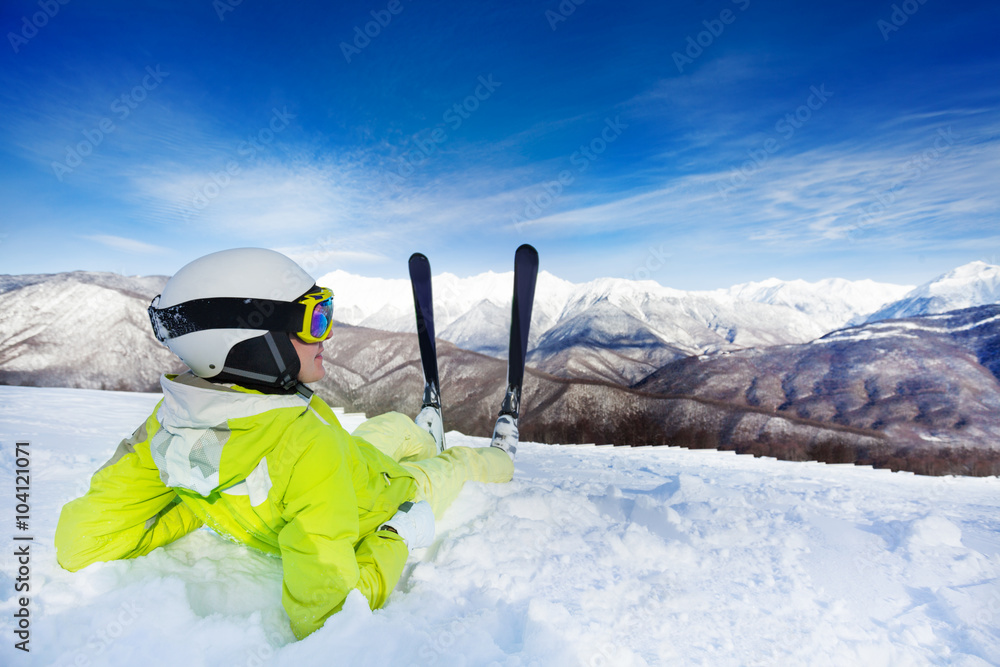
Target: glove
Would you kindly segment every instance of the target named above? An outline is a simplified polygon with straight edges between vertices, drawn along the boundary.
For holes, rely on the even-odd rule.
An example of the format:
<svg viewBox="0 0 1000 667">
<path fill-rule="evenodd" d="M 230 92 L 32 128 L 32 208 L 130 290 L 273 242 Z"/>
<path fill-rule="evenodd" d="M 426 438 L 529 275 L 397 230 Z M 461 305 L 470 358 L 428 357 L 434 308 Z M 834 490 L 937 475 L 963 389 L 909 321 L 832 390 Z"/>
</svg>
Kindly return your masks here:
<svg viewBox="0 0 1000 667">
<path fill-rule="evenodd" d="M 434 516 L 430 506 L 426 501 L 414 502 L 404 502 L 393 517 L 382 525 L 378 530 L 390 530 L 400 536 L 409 549 L 415 549 L 429 546 L 434 539 L 435 529 Z"/>
</svg>

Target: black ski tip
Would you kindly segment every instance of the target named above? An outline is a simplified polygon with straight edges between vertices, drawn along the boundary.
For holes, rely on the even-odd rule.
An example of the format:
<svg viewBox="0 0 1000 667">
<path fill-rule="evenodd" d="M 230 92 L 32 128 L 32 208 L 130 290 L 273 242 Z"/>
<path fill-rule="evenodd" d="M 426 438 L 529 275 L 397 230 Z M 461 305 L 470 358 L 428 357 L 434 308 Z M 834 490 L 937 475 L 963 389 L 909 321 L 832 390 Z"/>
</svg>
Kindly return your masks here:
<svg viewBox="0 0 1000 667">
<path fill-rule="evenodd" d="M 538 260 L 538 251 L 531 245 L 526 243 L 518 247 L 515 253 L 516 258 L 520 257 L 526 259 L 534 259 L 536 264 Z"/>
<path fill-rule="evenodd" d="M 431 272 L 429 259 L 422 253 L 416 252 L 411 255 L 408 261 L 408 267 L 411 280 L 429 281 Z"/>
</svg>

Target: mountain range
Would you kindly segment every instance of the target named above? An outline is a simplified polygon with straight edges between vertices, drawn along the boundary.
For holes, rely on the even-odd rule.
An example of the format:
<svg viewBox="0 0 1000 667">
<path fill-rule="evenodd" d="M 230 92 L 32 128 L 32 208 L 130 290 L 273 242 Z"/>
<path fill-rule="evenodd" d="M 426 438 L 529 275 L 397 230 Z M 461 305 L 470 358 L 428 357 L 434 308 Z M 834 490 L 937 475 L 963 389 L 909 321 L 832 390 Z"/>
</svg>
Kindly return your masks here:
<svg viewBox="0 0 1000 667">
<path fill-rule="evenodd" d="M 884 320 L 836 331 L 806 344 L 743 350 L 711 356 L 690 357 L 665 366 L 633 387 L 657 395 L 680 395 L 716 400 L 731 406 L 745 406 L 796 418 L 880 433 L 886 437 L 886 446 L 869 452 L 828 451 L 827 459 L 897 464 L 905 458 L 911 471 L 919 460 L 920 472 L 932 471 L 948 459 L 963 473 L 978 469 L 1000 473 L 1000 305 L 987 305 L 908 319 Z"/>
<path fill-rule="evenodd" d="M 734 286 L 726 290 L 684 292 L 651 282 L 608 278 L 577 285 L 542 271 L 539 275 L 529 343 L 529 365 L 561 377 L 605 380 L 627 385 L 637 381 L 666 363 L 694 354 L 809 341 L 868 314 L 913 290 L 911 286 L 833 279 L 816 282 L 771 280 Z M 434 276 L 436 336 L 459 347 L 505 359 L 508 341 L 512 273 L 486 273 L 466 280 L 447 273 Z M 395 332 L 415 332 L 408 281 L 358 277 L 339 271 L 324 275 L 318 282 L 335 289 L 336 319 L 347 324 Z"/>
<path fill-rule="evenodd" d="M 13 276 L 0 276 L 0 383 L 11 385 L 57 386 L 132 391 L 159 391 L 159 374 L 183 369 L 184 365 L 152 336 L 146 309 L 151 299 L 166 283 L 167 277 L 126 277 L 115 273 L 79 272 Z"/>
<path fill-rule="evenodd" d="M 976 261 L 962 266 L 912 290 L 898 300 L 888 303 L 866 318 L 867 322 L 940 313 L 981 305 L 1000 302 L 1000 266 L 990 265 L 980 261 Z"/>
<path fill-rule="evenodd" d="M 1000 267 L 974 261 L 918 287 L 836 279 L 815 282 L 768 280 L 715 291 L 683 292 L 656 284 L 608 278 L 575 285 L 544 272 L 539 275 L 529 352 L 524 436 L 546 442 L 602 442 L 716 447 L 781 457 L 863 462 L 940 473 L 927 452 L 947 448 L 953 460 L 947 470 L 990 471 L 998 437 L 997 318 L 994 311 Z M 127 277 L 106 273 L 76 272 L 50 275 L 0 276 L 0 383 L 157 391 L 159 374 L 184 368 L 152 335 L 144 311 L 167 277 Z M 335 291 L 337 327 L 326 353 L 327 377 L 317 385 L 322 396 L 349 409 L 375 414 L 392 409 L 416 413 L 421 383 L 409 281 L 366 278 L 335 271 L 317 280 Z M 466 279 L 443 273 L 434 277 L 435 311 L 447 424 L 466 433 L 488 432 L 502 388 L 508 331 L 511 274 L 488 273 Z"/>
</svg>

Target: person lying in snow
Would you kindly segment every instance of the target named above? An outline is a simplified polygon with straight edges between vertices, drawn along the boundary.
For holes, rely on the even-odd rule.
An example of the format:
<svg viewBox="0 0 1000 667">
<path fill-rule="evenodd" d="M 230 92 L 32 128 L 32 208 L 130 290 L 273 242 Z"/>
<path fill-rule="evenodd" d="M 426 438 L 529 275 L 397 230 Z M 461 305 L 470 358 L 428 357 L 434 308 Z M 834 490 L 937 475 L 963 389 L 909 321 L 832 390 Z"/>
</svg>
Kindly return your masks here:
<svg viewBox="0 0 1000 667">
<path fill-rule="evenodd" d="M 365 421 L 351 435 L 342 428 L 330 407 L 305 385 L 323 378 L 323 342 L 331 336 L 333 297 L 291 259 L 271 250 L 244 248 L 214 253 L 191 262 L 175 274 L 148 308 L 156 335 L 191 371 L 160 378 L 164 397 L 149 416 L 94 475 L 87 494 L 63 506 L 55 535 L 58 563 L 73 572 L 96 562 L 138 557 L 206 525 L 228 539 L 282 557 L 282 600 L 296 638 L 308 636 L 340 609 L 350 590 L 359 589 L 374 610 L 382 606 L 399 580 L 410 550 L 431 544 L 435 521 L 468 481 L 507 483 L 513 476 L 513 453 L 498 447 L 440 449 L 440 412 L 418 416 L 424 428 L 400 413 L 388 413 Z"/>
</svg>

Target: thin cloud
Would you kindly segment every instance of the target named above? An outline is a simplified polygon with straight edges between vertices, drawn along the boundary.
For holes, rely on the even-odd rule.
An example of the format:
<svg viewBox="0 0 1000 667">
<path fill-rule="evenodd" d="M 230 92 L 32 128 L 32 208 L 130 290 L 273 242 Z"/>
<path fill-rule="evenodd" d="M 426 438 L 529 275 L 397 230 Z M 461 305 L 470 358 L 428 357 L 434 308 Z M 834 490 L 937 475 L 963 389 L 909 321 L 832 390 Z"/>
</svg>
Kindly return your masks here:
<svg viewBox="0 0 1000 667">
<path fill-rule="evenodd" d="M 982 234 L 988 217 L 1000 204 L 991 180 L 1000 165 L 1000 143 L 978 108 L 975 113 L 923 114 L 925 123 L 874 129 L 882 133 L 872 146 L 860 139 L 846 139 L 795 153 L 791 144 L 741 175 L 745 162 L 715 161 L 715 171 L 678 175 L 670 167 L 636 163 L 630 171 L 602 178 L 579 179 L 552 196 L 545 189 L 557 173 L 549 163 L 503 168 L 487 165 L 450 174 L 427 174 L 426 178 L 404 179 L 391 190 L 384 187 L 384 166 L 369 154 L 316 158 L 305 147 L 290 157 L 275 155 L 241 166 L 238 174 L 226 177 L 219 168 L 164 164 L 150 166 L 133 178 L 134 196 L 152 224 L 187 224 L 223 234 L 237 234 L 272 244 L 281 237 L 289 248 L 321 246 L 319 262 L 332 265 L 384 262 L 389 258 L 378 249 L 400 238 L 441 231 L 472 233 L 499 227 L 542 236 L 593 235 L 632 229 L 692 236 L 712 233 L 734 243 L 741 241 L 776 247 L 816 247 L 874 237 L 921 242 L 924 235 Z M 327 237 L 350 242 L 327 255 Z M 638 188 L 635 175 L 641 171 L 641 182 L 660 182 L 656 188 Z M 941 129 L 952 133 L 942 140 Z"/>
<path fill-rule="evenodd" d="M 318 277 L 337 269 L 348 267 L 353 271 L 374 265 L 386 264 L 392 259 L 381 253 L 356 250 L 346 250 L 332 248 L 328 245 L 337 243 L 336 239 L 320 239 L 315 245 L 278 248 L 276 250 L 288 256 L 313 275 Z M 353 241 L 341 239 L 341 241 Z"/>
<path fill-rule="evenodd" d="M 81 238 L 83 238 L 99 243 L 112 249 L 127 253 L 154 254 L 165 254 L 171 252 L 168 248 L 147 243 L 139 240 L 110 235 L 86 235 Z"/>
<path fill-rule="evenodd" d="M 231 173 L 224 168 L 191 170 L 178 165 L 158 166 L 133 179 L 134 193 L 130 196 L 142 206 L 150 223 L 191 225 L 223 233 L 238 233 L 262 237 L 316 233 L 328 229 L 339 229 L 357 220 L 362 208 L 362 194 L 352 187 L 348 175 L 342 171 L 319 164 L 291 163 L 271 159 L 243 165 Z"/>
<path fill-rule="evenodd" d="M 993 129 L 966 123 L 942 128 L 939 122 L 895 136 L 891 150 L 882 143 L 877 149 L 865 150 L 856 142 L 844 142 L 795 154 L 776 154 L 757 164 L 740 163 L 722 171 L 673 178 L 664 173 L 665 185 L 642 193 L 631 190 L 604 196 L 603 201 L 587 203 L 588 194 L 569 190 L 547 207 L 535 206 L 538 213 L 520 224 L 539 233 L 562 234 L 570 228 L 579 233 L 596 233 L 634 228 L 672 228 L 689 232 L 704 226 L 720 234 L 735 233 L 746 240 L 769 244 L 812 245 L 851 240 L 855 236 L 900 235 L 917 239 L 929 234 L 952 239 L 968 234 L 982 234 L 991 231 L 1000 197 L 992 185 L 1000 165 L 1000 144 Z M 543 196 L 536 203 L 548 202 Z"/>
</svg>

